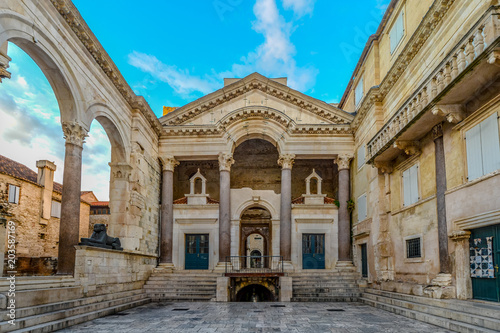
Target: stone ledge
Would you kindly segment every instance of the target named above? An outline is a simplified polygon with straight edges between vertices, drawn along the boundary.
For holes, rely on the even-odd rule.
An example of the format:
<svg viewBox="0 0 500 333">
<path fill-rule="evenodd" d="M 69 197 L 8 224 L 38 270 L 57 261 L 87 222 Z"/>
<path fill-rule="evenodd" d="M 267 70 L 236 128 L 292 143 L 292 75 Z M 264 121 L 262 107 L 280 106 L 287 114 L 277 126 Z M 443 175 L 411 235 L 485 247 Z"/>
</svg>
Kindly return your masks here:
<svg viewBox="0 0 500 333">
<path fill-rule="evenodd" d="M 158 258 L 158 255 L 155 255 L 143 253 L 136 251 L 125 250 L 121 251 L 117 250 L 109 249 L 95 247 L 82 245 L 76 245 L 75 248 L 77 250 L 81 250 L 101 252 L 105 252 L 117 254 L 132 255 L 137 256 L 141 256 L 153 258 Z"/>
</svg>

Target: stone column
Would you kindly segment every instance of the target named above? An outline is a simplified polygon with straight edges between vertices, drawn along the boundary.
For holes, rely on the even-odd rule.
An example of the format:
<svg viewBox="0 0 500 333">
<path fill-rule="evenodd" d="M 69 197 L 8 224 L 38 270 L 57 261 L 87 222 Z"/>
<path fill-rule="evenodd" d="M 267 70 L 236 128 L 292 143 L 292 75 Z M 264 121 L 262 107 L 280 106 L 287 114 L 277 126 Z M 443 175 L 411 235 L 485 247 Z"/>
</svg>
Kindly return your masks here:
<svg viewBox="0 0 500 333">
<path fill-rule="evenodd" d="M 180 163 L 172 156 L 161 158 L 162 164 L 162 183 L 161 206 L 161 234 L 160 257 L 160 265 L 164 264 L 169 265 L 173 265 L 173 223 L 174 225 L 173 216 L 173 174 L 175 167 Z"/>
<path fill-rule="evenodd" d="M 337 156 L 337 157 L 334 161 L 338 166 L 338 175 L 339 179 L 338 183 L 339 189 L 338 201 L 339 199 L 338 224 L 338 235 L 339 261 L 346 261 L 351 262 L 351 243 L 350 220 L 350 215 L 348 210 L 347 203 L 350 198 L 350 168 L 349 170 L 350 161 L 354 156 L 346 154 L 342 154 Z"/>
<path fill-rule="evenodd" d="M 455 269 L 456 291 L 456 299 L 468 299 L 472 297 L 472 288 L 470 275 L 469 250 L 469 244 L 470 232 L 468 231 L 460 230 L 458 231 L 454 231 L 449 237 L 454 241 L 455 245 Z"/>
<path fill-rule="evenodd" d="M 65 153 L 61 210 L 59 234 L 58 263 L 57 274 L 64 275 L 71 275 L 74 273 L 76 249 L 73 247 L 78 244 L 79 240 L 80 208 L 82 156 L 84 140 L 87 135 L 88 131 L 76 122 L 63 122 L 62 127 L 66 141 L 65 146 Z"/>
<path fill-rule="evenodd" d="M 292 198 L 291 181 L 291 172 L 295 157 L 295 154 L 287 154 L 279 156 L 278 163 L 282 168 L 281 177 L 281 194 L 280 217 L 280 254 L 283 258 L 284 261 L 291 261 L 291 202 Z"/>
<path fill-rule="evenodd" d="M 230 169 L 234 161 L 231 154 L 219 153 L 220 186 L 219 220 L 219 262 L 226 262 L 226 257 L 230 256 L 231 240 L 230 197 Z"/>
<path fill-rule="evenodd" d="M 435 146 L 435 156 L 436 178 L 436 188 L 438 231 L 439 254 L 440 264 L 440 273 L 450 274 L 450 268 L 448 248 L 448 236 L 446 216 L 446 211 L 445 192 L 447 188 L 446 179 L 446 172 L 442 124 L 438 124 L 433 129 L 433 135 Z"/>
</svg>

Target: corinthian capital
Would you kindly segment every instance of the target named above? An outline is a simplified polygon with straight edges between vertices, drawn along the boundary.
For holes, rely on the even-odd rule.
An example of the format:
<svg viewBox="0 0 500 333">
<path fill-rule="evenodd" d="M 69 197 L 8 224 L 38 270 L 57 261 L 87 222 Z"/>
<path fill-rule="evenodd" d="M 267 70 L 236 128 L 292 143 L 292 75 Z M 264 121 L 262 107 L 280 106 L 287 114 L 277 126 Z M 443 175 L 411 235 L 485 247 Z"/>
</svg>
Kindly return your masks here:
<svg viewBox="0 0 500 333">
<path fill-rule="evenodd" d="M 335 160 L 334 158 L 334 163 L 338 165 L 338 169 L 340 170 L 345 169 L 349 169 L 349 165 L 352 158 L 353 160 L 353 155 L 349 154 L 339 154 Z"/>
<path fill-rule="evenodd" d="M 73 121 L 74 122 L 63 122 L 62 127 L 64 135 L 65 142 L 72 144 L 82 147 L 85 141 L 85 138 L 88 137 L 88 131 L 77 122 Z"/>
<path fill-rule="evenodd" d="M 296 157 L 295 154 L 283 154 L 282 156 L 281 154 L 278 160 L 278 166 L 279 164 L 282 168 L 283 169 L 292 169 L 295 157 Z"/>
<path fill-rule="evenodd" d="M 235 162 L 232 156 L 232 154 L 226 154 L 221 152 L 219 155 L 218 159 L 219 161 L 219 170 L 222 171 L 230 171 L 231 167 Z"/>
<path fill-rule="evenodd" d="M 165 171 L 169 171 L 173 172 L 176 166 L 180 164 L 173 156 L 167 155 L 169 156 L 161 157 L 160 158 L 160 159 L 162 163 L 162 170 Z"/>
</svg>

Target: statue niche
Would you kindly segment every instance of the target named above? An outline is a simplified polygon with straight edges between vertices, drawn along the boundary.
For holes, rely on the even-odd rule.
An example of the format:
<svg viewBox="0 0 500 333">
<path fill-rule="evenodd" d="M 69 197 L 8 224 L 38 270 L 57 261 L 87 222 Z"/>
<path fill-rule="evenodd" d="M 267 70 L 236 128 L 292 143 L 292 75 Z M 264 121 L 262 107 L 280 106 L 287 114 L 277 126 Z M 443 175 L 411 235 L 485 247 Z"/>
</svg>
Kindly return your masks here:
<svg viewBox="0 0 500 333">
<path fill-rule="evenodd" d="M 81 245 L 90 246 L 118 250 L 123 250 L 119 238 L 112 237 L 107 235 L 106 228 L 105 224 L 94 224 L 94 230 L 90 238 L 81 238 L 81 242 L 78 244 Z"/>
</svg>

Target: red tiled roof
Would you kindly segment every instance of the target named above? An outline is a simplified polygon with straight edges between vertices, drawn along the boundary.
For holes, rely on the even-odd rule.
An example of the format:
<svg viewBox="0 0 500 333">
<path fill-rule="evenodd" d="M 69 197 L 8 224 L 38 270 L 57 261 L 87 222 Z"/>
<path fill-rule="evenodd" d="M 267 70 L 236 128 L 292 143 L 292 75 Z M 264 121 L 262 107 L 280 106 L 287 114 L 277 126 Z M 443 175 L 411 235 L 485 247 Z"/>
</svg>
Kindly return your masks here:
<svg viewBox="0 0 500 333">
<path fill-rule="evenodd" d="M 184 197 L 177 199 L 173 201 L 173 204 L 187 204 L 187 197 Z M 216 200 L 209 197 L 207 199 L 207 204 L 219 204 L 219 201 Z"/>
<path fill-rule="evenodd" d="M 90 203 L 92 207 L 97 206 L 101 207 L 105 207 L 109 206 L 109 201 L 97 201 L 99 202 L 94 202 Z"/>
<path fill-rule="evenodd" d="M 207 199 L 207 204 L 219 204 L 219 201 L 216 200 L 209 197 Z"/>
<path fill-rule="evenodd" d="M 296 198 L 292 200 L 292 204 L 304 204 L 304 197 L 301 196 L 301 197 Z M 324 204 L 335 204 L 336 199 L 331 198 L 327 197 L 325 197 L 324 200 Z"/>
</svg>

